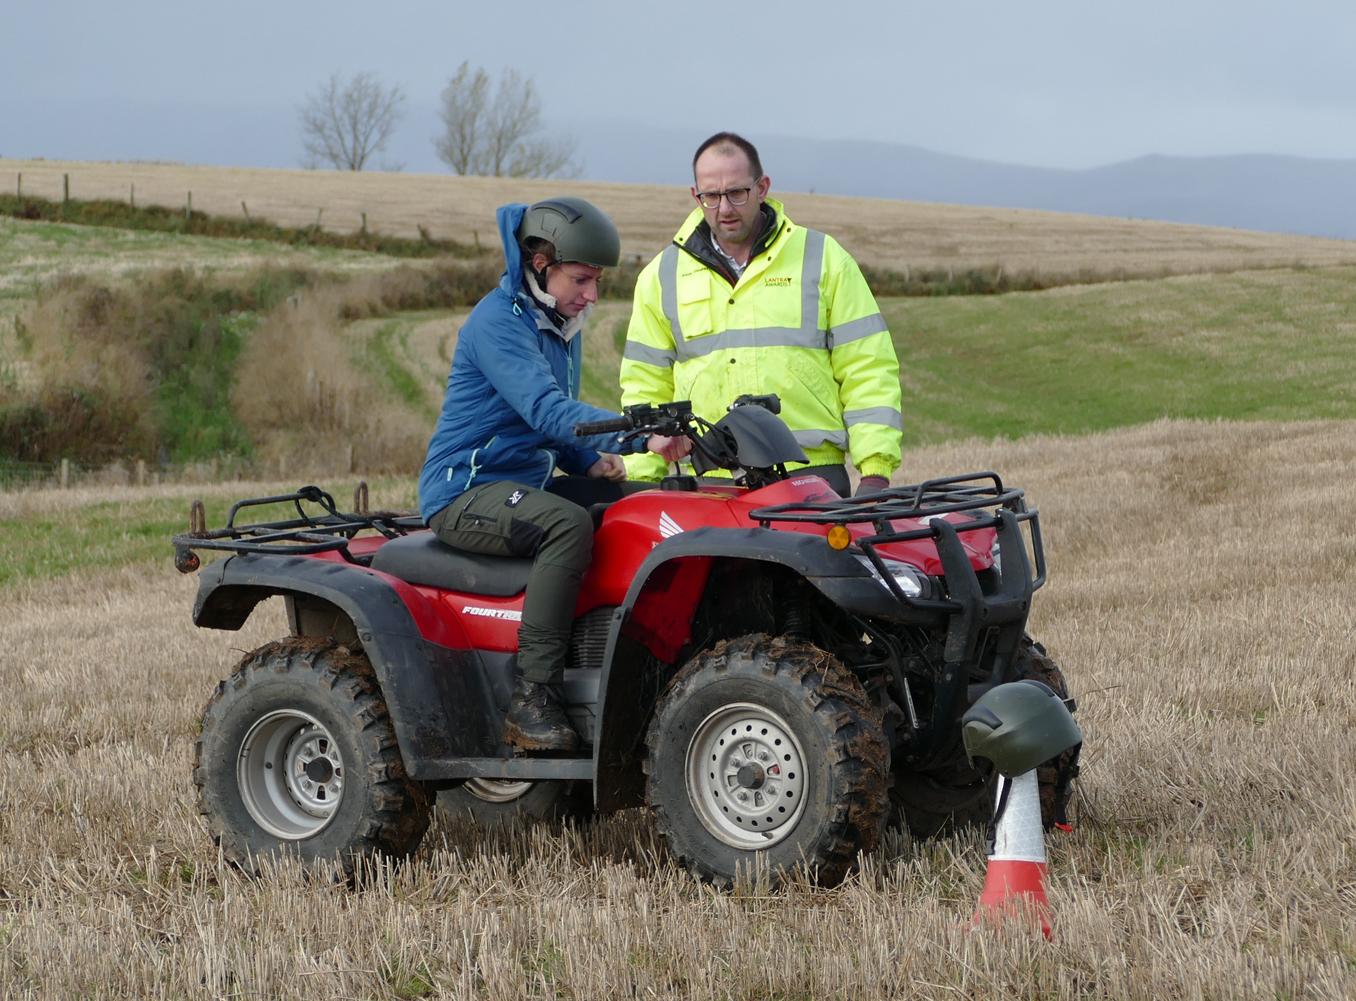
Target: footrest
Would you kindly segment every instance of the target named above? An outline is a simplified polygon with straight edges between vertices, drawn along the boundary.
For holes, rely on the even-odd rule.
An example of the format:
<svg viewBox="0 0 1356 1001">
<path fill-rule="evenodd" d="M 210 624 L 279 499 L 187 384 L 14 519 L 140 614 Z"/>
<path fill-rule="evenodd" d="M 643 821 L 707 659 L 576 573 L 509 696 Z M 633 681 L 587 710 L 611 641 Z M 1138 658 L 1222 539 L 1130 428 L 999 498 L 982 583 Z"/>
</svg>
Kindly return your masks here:
<svg viewBox="0 0 1356 1001">
<path fill-rule="evenodd" d="M 420 771 L 419 779 L 432 781 L 445 779 L 468 778 L 516 779 L 531 780 L 590 780 L 594 779 L 594 764 L 592 754 L 584 757 L 517 756 L 510 758 L 454 758 L 428 762 Z"/>
</svg>

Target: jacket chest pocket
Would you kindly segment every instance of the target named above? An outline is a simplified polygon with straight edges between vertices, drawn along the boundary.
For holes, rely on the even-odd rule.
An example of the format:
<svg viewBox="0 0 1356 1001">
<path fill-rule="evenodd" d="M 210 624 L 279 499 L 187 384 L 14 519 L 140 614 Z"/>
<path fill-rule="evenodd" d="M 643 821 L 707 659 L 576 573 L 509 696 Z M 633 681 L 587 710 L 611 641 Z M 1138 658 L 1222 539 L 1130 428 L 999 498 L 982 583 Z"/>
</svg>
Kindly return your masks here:
<svg viewBox="0 0 1356 1001">
<path fill-rule="evenodd" d="M 714 332 L 715 325 L 711 303 L 712 292 L 705 282 L 690 281 L 685 283 L 680 281 L 677 298 L 677 309 L 679 325 L 684 340 L 704 337 Z"/>
</svg>

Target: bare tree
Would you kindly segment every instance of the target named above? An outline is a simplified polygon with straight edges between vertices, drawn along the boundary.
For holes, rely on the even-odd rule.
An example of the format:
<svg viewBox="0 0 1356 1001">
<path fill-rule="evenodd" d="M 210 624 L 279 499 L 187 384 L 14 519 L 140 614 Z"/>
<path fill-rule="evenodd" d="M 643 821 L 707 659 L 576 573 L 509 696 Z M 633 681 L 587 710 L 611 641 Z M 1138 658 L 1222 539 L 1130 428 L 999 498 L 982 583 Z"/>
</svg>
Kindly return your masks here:
<svg viewBox="0 0 1356 1001">
<path fill-rule="evenodd" d="M 440 114 L 444 123 L 444 133 L 434 139 L 436 154 L 458 175 L 482 174 L 480 151 L 481 133 L 489 99 L 490 80 L 483 68 L 473 68 L 465 60 L 441 93 L 442 107 Z"/>
<path fill-rule="evenodd" d="M 573 140 L 543 137 L 540 103 L 533 80 L 507 68 L 495 84 L 483 68 L 462 63 L 441 94 L 444 133 L 434 139 L 437 155 L 457 174 L 523 177 L 568 177 L 577 175 Z"/>
<path fill-rule="evenodd" d="M 299 111 L 304 146 L 308 167 L 323 164 L 339 169 L 362 171 L 372 157 L 384 149 L 402 115 L 403 93 L 398 86 L 386 87 L 372 74 L 358 73 L 346 79 L 337 71 L 320 87 L 306 98 Z"/>
</svg>

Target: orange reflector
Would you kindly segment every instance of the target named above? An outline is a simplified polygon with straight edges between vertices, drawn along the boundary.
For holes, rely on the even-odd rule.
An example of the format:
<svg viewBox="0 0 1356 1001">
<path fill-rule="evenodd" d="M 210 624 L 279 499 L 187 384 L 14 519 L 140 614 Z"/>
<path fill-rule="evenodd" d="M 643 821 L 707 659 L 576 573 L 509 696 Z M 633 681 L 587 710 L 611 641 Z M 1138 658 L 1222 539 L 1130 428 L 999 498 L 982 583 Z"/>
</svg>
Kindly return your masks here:
<svg viewBox="0 0 1356 1001">
<path fill-rule="evenodd" d="M 830 548 L 837 550 L 843 550 L 847 548 L 851 542 L 851 535 L 848 529 L 843 525 L 834 525 L 829 528 L 827 535 L 827 541 Z"/>
</svg>

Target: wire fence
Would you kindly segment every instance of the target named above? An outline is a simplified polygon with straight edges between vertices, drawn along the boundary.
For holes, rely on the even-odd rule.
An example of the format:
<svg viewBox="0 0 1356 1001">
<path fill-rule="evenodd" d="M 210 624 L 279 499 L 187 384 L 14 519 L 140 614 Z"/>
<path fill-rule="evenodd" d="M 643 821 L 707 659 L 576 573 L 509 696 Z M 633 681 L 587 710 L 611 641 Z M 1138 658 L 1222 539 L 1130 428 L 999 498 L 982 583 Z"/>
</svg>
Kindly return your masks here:
<svg viewBox="0 0 1356 1001">
<path fill-rule="evenodd" d="M 0 460 L 0 489 L 11 490 L 52 487 L 60 485 L 60 464 Z"/>
<path fill-rule="evenodd" d="M 118 461 L 99 466 L 85 465 L 69 460 L 53 462 L 31 462 L 0 458 L 0 491 L 12 492 L 26 490 L 75 488 L 89 486 L 154 486 L 173 483 L 207 483 L 263 477 L 286 477 L 290 473 L 286 464 L 280 463 L 267 468 L 247 460 L 221 459 L 187 464 L 152 466 L 144 460 Z M 294 473 L 304 475 L 307 470 L 297 469 Z"/>
</svg>

